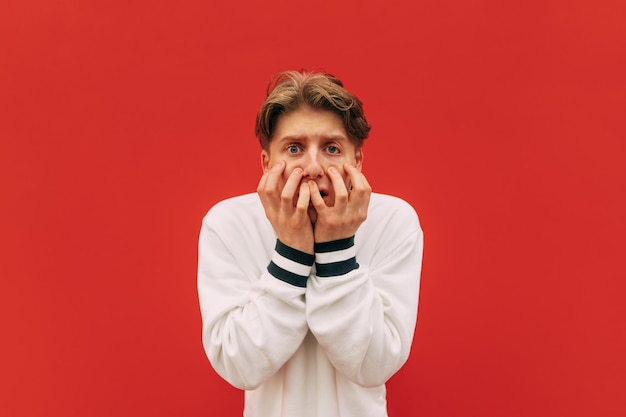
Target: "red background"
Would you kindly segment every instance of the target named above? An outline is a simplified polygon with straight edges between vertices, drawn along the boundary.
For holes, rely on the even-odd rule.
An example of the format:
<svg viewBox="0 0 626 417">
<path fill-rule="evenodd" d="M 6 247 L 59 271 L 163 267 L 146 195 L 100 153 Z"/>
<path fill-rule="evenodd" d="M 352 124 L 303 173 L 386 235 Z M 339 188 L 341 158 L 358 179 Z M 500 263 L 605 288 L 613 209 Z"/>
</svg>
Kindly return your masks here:
<svg viewBox="0 0 626 417">
<path fill-rule="evenodd" d="M 253 121 L 268 79 L 277 70 L 322 67 L 339 76 L 365 103 L 366 113 L 374 128 L 365 145 L 365 172 L 376 191 L 405 197 L 420 213 L 426 238 L 419 320 L 410 361 L 389 383 L 390 416 L 626 416 L 626 330 L 624 240 L 626 233 L 626 80 L 626 7 L 621 0 L 529 1 L 278 2 L 3 0 L 0 7 L 0 332 L 0 414 L 8 416 L 241 416 L 242 395 L 214 374 L 201 347 L 195 278 L 199 224 L 208 207 L 226 197 L 254 190 L 261 172 Z"/>
</svg>

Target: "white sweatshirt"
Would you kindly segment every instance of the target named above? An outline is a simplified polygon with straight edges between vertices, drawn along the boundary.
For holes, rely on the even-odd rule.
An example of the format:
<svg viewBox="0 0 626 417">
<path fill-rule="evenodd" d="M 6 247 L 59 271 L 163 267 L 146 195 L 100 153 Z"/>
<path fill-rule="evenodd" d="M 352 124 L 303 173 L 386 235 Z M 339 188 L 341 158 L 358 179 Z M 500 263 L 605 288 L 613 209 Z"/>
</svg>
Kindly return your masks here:
<svg viewBox="0 0 626 417">
<path fill-rule="evenodd" d="M 203 220 L 199 243 L 198 289 L 203 323 L 202 335 L 206 354 L 217 373 L 234 386 L 245 390 L 244 417 L 387 417 L 385 383 L 408 359 L 416 321 L 423 243 L 423 236 L 417 216 L 411 206 L 398 198 L 372 193 L 367 219 L 353 238 L 315 245 L 315 257 L 290 248 L 278 241 L 256 193 L 221 201 L 211 209 Z"/>
</svg>

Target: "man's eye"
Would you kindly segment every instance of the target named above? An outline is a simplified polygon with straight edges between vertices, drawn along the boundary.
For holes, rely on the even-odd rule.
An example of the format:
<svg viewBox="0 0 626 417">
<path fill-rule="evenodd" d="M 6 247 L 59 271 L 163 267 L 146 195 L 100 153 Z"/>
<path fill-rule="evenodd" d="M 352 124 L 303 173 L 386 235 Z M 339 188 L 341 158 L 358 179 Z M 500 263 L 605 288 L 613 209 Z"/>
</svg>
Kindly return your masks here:
<svg viewBox="0 0 626 417">
<path fill-rule="evenodd" d="M 294 145 L 291 145 L 287 147 L 287 152 L 293 154 L 297 153 L 299 150 L 298 146 Z"/>
<path fill-rule="evenodd" d="M 336 154 L 339 153 L 339 148 L 337 146 L 331 145 L 327 147 L 327 151 L 332 154 Z"/>
</svg>

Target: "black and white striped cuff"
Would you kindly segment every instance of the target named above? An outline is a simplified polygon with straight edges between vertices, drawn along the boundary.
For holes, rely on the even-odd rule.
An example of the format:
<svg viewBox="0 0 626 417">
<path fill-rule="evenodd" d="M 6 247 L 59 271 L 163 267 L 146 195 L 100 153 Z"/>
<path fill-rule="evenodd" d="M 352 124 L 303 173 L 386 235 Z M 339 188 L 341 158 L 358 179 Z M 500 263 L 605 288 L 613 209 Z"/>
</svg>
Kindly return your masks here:
<svg viewBox="0 0 626 417">
<path fill-rule="evenodd" d="M 343 275 L 359 267 L 356 261 L 356 251 L 354 245 L 354 235 L 353 237 L 322 243 L 315 243 L 314 248 L 315 256 L 316 276 L 321 277 L 331 277 Z"/>
<path fill-rule="evenodd" d="M 267 268 L 271 275 L 276 278 L 295 286 L 302 287 L 306 287 L 306 281 L 311 272 L 315 257 L 314 255 L 306 253 L 290 247 L 277 240 L 275 250 Z"/>
</svg>

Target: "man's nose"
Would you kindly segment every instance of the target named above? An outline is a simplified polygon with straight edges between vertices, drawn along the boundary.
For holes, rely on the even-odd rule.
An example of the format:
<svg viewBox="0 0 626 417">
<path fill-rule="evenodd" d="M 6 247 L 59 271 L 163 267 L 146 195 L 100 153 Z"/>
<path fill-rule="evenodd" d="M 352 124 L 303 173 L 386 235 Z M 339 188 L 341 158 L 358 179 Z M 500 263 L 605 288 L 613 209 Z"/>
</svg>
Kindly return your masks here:
<svg viewBox="0 0 626 417">
<path fill-rule="evenodd" d="M 303 175 L 305 178 L 314 179 L 319 177 L 323 175 L 324 171 L 319 159 L 320 159 L 319 153 L 315 150 L 311 150 L 307 152 L 307 156 L 303 168 Z"/>
</svg>

